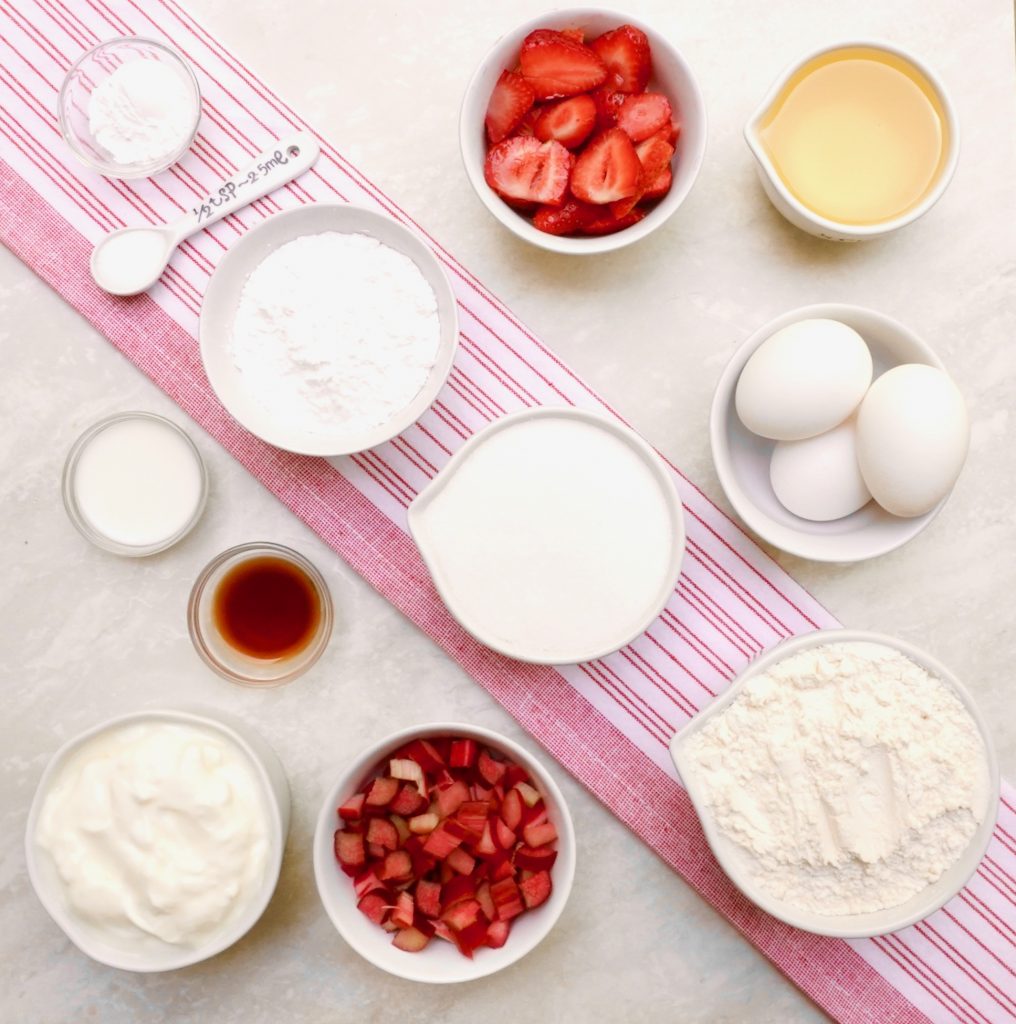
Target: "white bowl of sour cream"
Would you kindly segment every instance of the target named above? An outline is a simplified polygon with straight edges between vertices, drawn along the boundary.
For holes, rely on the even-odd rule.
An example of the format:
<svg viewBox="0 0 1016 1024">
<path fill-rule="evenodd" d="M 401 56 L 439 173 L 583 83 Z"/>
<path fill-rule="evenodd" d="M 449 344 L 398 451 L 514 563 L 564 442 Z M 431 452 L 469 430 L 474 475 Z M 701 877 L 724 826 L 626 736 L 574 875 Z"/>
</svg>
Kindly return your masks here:
<svg viewBox="0 0 1016 1024">
<path fill-rule="evenodd" d="M 41 779 L 30 811 L 26 832 L 26 856 L 29 876 L 42 905 L 75 945 L 94 960 L 125 971 L 156 972 L 182 968 L 214 956 L 240 939 L 264 913 L 278 880 L 290 815 L 289 789 L 282 766 L 268 744 L 247 725 L 220 712 L 196 713 L 180 710 L 150 710 L 124 715 L 98 725 L 66 743 L 52 758 Z"/>
</svg>

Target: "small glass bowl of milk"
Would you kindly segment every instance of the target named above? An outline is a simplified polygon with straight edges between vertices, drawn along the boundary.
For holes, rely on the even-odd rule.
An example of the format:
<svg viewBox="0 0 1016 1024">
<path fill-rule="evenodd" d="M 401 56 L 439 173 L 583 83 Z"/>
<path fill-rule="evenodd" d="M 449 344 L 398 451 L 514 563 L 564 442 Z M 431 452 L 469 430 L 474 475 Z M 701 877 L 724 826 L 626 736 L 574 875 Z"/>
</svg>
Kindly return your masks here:
<svg viewBox="0 0 1016 1024">
<path fill-rule="evenodd" d="M 187 535 L 200 518 L 206 502 L 208 483 L 206 468 L 194 443 L 175 423 L 153 413 L 126 412 L 103 419 L 86 430 L 72 446 L 65 464 L 62 483 L 63 503 L 73 524 L 86 539 L 106 551 L 125 556 L 141 557 L 164 551 Z"/>
<path fill-rule="evenodd" d="M 128 179 L 154 176 L 178 161 L 190 147 L 198 130 L 201 112 L 201 92 L 193 70 L 177 52 L 154 40 L 137 37 L 125 37 L 105 41 L 82 55 L 67 73 L 58 97 L 58 115 L 61 132 L 72 151 L 87 166 L 105 176 Z"/>
</svg>

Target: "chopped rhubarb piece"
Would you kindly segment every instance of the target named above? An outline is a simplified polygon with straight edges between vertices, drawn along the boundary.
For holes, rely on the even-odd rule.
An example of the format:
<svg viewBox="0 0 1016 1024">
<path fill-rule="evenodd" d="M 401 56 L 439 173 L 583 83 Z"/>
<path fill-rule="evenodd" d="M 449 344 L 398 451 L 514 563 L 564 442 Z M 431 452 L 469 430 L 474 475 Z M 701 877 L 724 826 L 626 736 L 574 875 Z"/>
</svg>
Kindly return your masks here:
<svg viewBox="0 0 1016 1024">
<path fill-rule="evenodd" d="M 515 866 L 521 870 L 530 870 L 534 871 L 549 870 L 557 858 L 557 851 L 546 846 L 537 848 L 532 848 L 524 845 L 517 848 L 514 855 Z"/>
<path fill-rule="evenodd" d="M 520 882 L 519 887 L 527 909 L 532 909 L 539 906 L 547 900 L 552 890 L 551 878 L 547 871 L 543 870 Z"/>
<path fill-rule="evenodd" d="M 461 804 L 455 816 L 457 821 L 461 823 L 466 829 L 478 836 L 482 835 L 483 830 L 487 820 L 489 805 L 487 801 L 474 801 L 470 800 Z"/>
<path fill-rule="evenodd" d="M 365 793 L 357 793 L 344 802 L 338 809 L 338 815 L 344 820 L 352 820 L 359 819 L 361 816 L 365 799 Z"/>
<path fill-rule="evenodd" d="M 485 916 L 490 920 L 494 920 L 496 916 L 496 912 L 493 900 L 490 891 L 490 883 L 484 881 L 476 890 L 475 897 L 481 908 Z"/>
<path fill-rule="evenodd" d="M 496 949 L 503 947 L 507 940 L 511 926 L 509 921 L 497 920 L 493 920 L 487 927 L 486 945 L 491 948 Z"/>
<path fill-rule="evenodd" d="M 435 936 L 451 943 L 454 943 L 453 933 L 446 923 L 440 920 L 434 920 L 433 924 Z"/>
<path fill-rule="evenodd" d="M 409 758 L 392 758 L 389 763 L 389 775 L 393 778 L 415 784 L 419 794 L 425 799 L 427 792 L 427 786 L 422 768 L 416 760 Z"/>
<path fill-rule="evenodd" d="M 505 773 L 507 769 L 507 763 L 495 760 L 485 749 L 480 752 L 478 763 L 478 769 L 482 777 L 489 785 L 493 786 L 497 784 Z"/>
<path fill-rule="evenodd" d="M 372 818 L 369 823 L 367 834 L 368 843 L 377 845 L 387 850 L 396 850 L 399 844 L 399 838 L 396 828 L 390 821 L 383 818 Z"/>
<path fill-rule="evenodd" d="M 476 853 L 482 856 L 488 857 L 496 853 L 498 848 L 494 841 L 491 827 L 489 822 L 485 822 L 481 838 L 476 847 Z"/>
<path fill-rule="evenodd" d="M 435 933 L 435 925 L 437 922 L 432 921 L 421 913 L 417 912 L 414 917 L 413 927 L 430 939 Z"/>
<path fill-rule="evenodd" d="M 441 915 L 441 919 L 455 931 L 460 931 L 477 921 L 479 916 L 482 911 L 479 902 L 473 899 L 466 899 L 456 903 Z"/>
<path fill-rule="evenodd" d="M 412 863 L 410 855 L 404 850 L 396 850 L 386 855 L 380 876 L 382 880 L 402 880 L 412 876 Z"/>
<path fill-rule="evenodd" d="M 395 907 L 392 913 L 392 920 L 401 928 L 408 928 L 413 926 L 414 910 L 414 901 L 412 895 L 407 891 L 403 891 L 398 896 Z"/>
<path fill-rule="evenodd" d="M 512 863 L 507 854 L 502 854 L 500 859 L 491 859 L 488 863 L 488 868 L 489 876 L 492 881 L 498 881 L 503 879 L 513 877 L 515 873 L 515 867 Z"/>
<path fill-rule="evenodd" d="M 524 908 L 521 895 L 518 887 L 513 878 L 506 878 L 491 884 L 491 895 L 500 920 L 510 920 L 523 912 Z"/>
<path fill-rule="evenodd" d="M 433 774 L 441 770 L 445 765 L 445 761 L 438 749 L 430 742 L 426 740 L 414 740 L 395 756 L 410 758 L 417 762 L 425 773 Z"/>
<path fill-rule="evenodd" d="M 424 844 L 423 848 L 425 852 L 441 860 L 445 859 L 448 855 L 462 843 L 464 837 L 457 837 L 451 834 L 448 826 L 454 822 L 445 822 L 431 833 Z"/>
<path fill-rule="evenodd" d="M 478 745 L 474 739 L 458 739 L 452 741 L 449 759 L 449 765 L 454 768 L 470 768 L 475 764 L 478 753 Z"/>
<path fill-rule="evenodd" d="M 377 893 L 369 893 L 361 898 L 356 907 L 376 925 L 382 925 L 389 910 L 385 897 Z"/>
<path fill-rule="evenodd" d="M 379 777 L 372 782 L 366 797 L 366 805 L 380 807 L 388 805 L 396 795 L 399 785 L 397 780 L 385 777 Z"/>
<path fill-rule="evenodd" d="M 362 835 L 341 830 L 336 830 L 334 837 L 334 849 L 337 860 L 345 867 L 358 867 L 364 864 L 366 860 L 365 843 Z"/>
<path fill-rule="evenodd" d="M 459 931 L 453 931 L 453 939 L 460 952 L 467 957 L 472 958 L 473 951 L 486 944 L 487 932 L 490 923 L 481 916 L 474 923 Z"/>
<path fill-rule="evenodd" d="M 495 819 L 495 834 L 497 843 L 500 848 L 504 850 L 511 850 L 515 845 L 517 840 L 516 833 L 509 828 L 502 819 Z"/>
<path fill-rule="evenodd" d="M 415 816 L 409 819 L 408 826 L 410 832 L 418 834 L 428 834 L 434 830 L 438 825 L 440 820 L 438 814 L 434 813 L 427 813 Z"/>
<path fill-rule="evenodd" d="M 501 780 L 506 792 L 515 786 L 518 782 L 529 782 L 529 776 L 526 770 L 520 765 L 513 763 L 509 763 L 505 774 L 502 780 Z"/>
<path fill-rule="evenodd" d="M 427 806 L 427 800 L 420 792 L 415 784 L 407 783 L 400 788 L 390 806 L 392 813 L 407 817 L 414 815 Z"/>
<path fill-rule="evenodd" d="M 439 917 L 441 910 L 441 885 L 436 882 L 422 879 L 416 884 L 415 895 L 417 909 L 423 914 L 429 917 Z"/>
<path fill-rule="evenodd" d="M 367 843 L 367 855 L 374 860 L 383 859 L 386 854 L 386 848 L 377 843 Z"/>
<path fill-rule="evenodd" d="M 538 790 L 529 784 L 524 782 L 520 782 L 514 787 L 527 807 L 531 808 L 541 801 L 542 797 Z"/>
<path fill-rule="evenodd" d="M 476 881 L 473 876 L 455 875 L 441 887 L 441 905 L 445 910 L 462 900 L 474 898 L 476 890 Z"/>
<path fill-rule="evenodd" d="M 385 888 L 373 869 L 369 869 L 355 876 L 354 881 L 354 888 L 357 896 L 362 898 L 375 890 Z"/>
<path fill-rule="evenodd" d="M 476 865 L 476 860 L 460 847 L 451 852 L 447 858 L 447 863 L 458 873 L 464 875 L 471 875 Z"/>
<path fill-rule="evenodd" d="M 536 825 L 544 823 L 548 817 L 548 812 L 545 804 L 542 801 L 533 807 L 525 809 L 522 822 L 523 828 L 532 825 Z"/>
<path fill-rule="evenodd" d="M 457 780 L 449 784 L 438 786 L 435 792 L 440 816 L 445 819 L 456 813 L 458 809 L 469 797 L 469 791 L 464 782 Z"/>
<path fill-rule="evenodd" d="M 430 942 L 429 938 L 420 931 L 413 927 L 400 929 L 395 936 L 393 943 L 395 947 L 408 952 L 417 952 L 423 949 Z"/>
<path fill-rule="evenodd" d="M 509 790 L 506 794 L 500 809 L 501 818 L 510 830 L 517 830 L 521 822 L 522 816 L 522 798 L 517 786 Z"/>
<path fill-rule="evenodd" d="M 527 846 L 532 847 L 540 847 L 554 841 L 557 837 L 557 833 L 554 825 L 548 821 L 540 824 L 532 824 L 527 826 L 523 832 L 523 837 Z"/>
<path fill-rule="evenodd" d="M 396 830 L 398 838 L 398 842 L 400 846 L 404 844 L 410 836 L 410 831 L 405 818 L 397 814 L 392 814 L 389 820 Z"/>
</svg>

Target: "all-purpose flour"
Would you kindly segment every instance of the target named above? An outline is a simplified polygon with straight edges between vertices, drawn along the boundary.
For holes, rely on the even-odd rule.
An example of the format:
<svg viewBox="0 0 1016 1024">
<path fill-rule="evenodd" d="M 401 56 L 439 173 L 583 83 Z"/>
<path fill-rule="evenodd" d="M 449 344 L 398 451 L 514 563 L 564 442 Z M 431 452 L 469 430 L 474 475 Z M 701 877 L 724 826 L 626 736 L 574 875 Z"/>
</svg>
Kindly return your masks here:
<svg viewBox="0 0 1016 1024">
<path fill-rule="evenodd" d="M 897 651 L 878 644 L 843 643 L 826 645 L 791 655 L 748 682 L 735 700 L 688 741 L 686 748 L 721 833 L 741 847 L 744 863 L 757 885 L 772 896 L 805 910 L 828 915 L 863 913 L 896 906 L 938 879 L 962 854 L 988 810 L 989 781 L 986 752 L 976 724 L 951 688 Z"/>
<path fill-rule="evenodd" d="M 424 385 L 439 353 L 440 327 L 435 294 L 416 264 L 408 257 L 366 235 L 326 232 L 297 238 L 274 251 L 252 272 L 243 289 L 233 325 L 232 356 L 252 397 L 291 428 L 316 435 L 355 434 L 377 428 L 411 403 Z"/>
</svg>

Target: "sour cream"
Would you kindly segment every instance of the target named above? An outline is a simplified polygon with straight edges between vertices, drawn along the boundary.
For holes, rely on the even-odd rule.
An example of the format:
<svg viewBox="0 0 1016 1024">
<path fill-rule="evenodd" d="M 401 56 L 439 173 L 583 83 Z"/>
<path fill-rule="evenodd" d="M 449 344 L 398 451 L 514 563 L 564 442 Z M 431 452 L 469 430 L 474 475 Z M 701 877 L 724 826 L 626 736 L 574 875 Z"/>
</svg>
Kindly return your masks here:
<svg viewBox="0 0 1016 1024">
<path fill-rule="evenodd" d="M 245 751 L 225 734 L 191 723 L 154 720 L 124 723 L 90 738 L 67 759 L 51 782 L 37 822 L 35 842 L 52 869 L 50 873 L 68 912 L 96 937 L 117 949 L 132 950 L 140 943 L 195 948 L 205 945 L 236 920 L 263 891 L 269 858 L 270 812 L 263 785 Z"/>
</svg>

